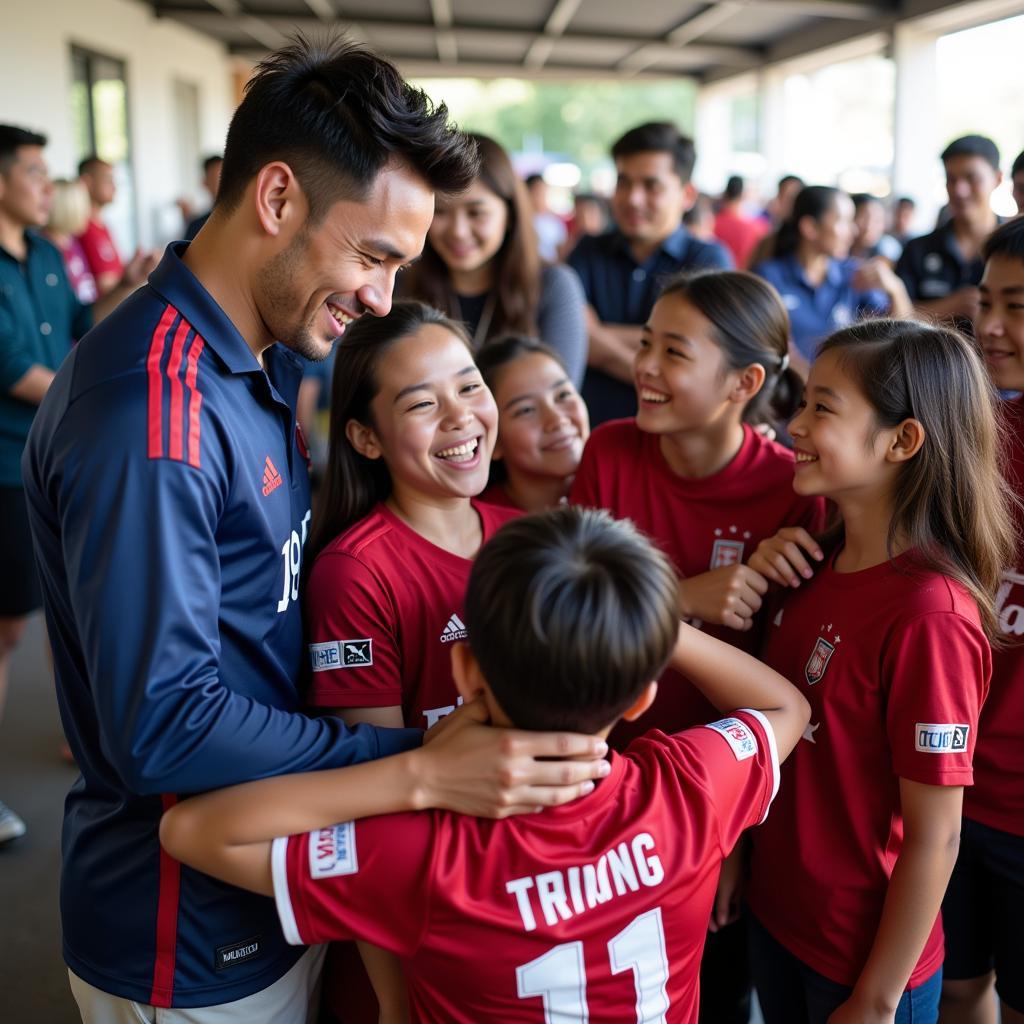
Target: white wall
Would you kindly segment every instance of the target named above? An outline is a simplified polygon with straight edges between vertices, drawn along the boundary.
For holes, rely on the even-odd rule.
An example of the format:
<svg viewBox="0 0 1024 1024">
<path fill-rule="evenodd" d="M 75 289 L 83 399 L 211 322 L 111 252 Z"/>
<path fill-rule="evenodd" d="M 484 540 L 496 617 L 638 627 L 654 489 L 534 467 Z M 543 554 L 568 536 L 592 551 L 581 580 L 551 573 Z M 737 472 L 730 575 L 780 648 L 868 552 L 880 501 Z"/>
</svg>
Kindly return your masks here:
<svg viewBox="0 0 1024 1024">
<path fill-rule="evenodd" d="M 170 20 L 154 18 L 151 8 L 132 0 L 25 0 L 5 4 L 3 42 L 4 59 L 0 63 L 0 121 L 43 131 L 50 139 L 47 155 L 53 176 L 73 176 L 75 159 L 69 102 L 71 73 L 70 48 L 72 44 L 125 61 L 128 87 L 129 121 L 135 184 L 139 242 L 145 247 L 161 245 L 178 230 L 173 203 L 184 192 L 194 192 L 199 169 L 194 170 L 192 180 L 183 181 L 175 151 L 174 78 L 190 82 L 199 90 L 201 152 L 220 152 L 234 105 L 230 60 L 220 44 Z"/>
</svg>

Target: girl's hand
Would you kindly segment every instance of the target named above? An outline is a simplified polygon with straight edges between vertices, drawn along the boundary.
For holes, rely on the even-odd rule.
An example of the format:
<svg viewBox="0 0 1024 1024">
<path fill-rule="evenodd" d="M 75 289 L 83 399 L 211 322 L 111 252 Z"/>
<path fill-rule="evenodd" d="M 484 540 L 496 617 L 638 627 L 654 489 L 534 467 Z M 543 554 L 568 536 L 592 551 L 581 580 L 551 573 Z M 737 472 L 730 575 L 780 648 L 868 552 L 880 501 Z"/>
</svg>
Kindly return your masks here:
<svg viewBox="0 0 1024 1024">
<path fill-rule="evenodd" d="M 604 759 L 608 745 L 595 737 L 563 732 L 531 732 L 485 725 L 488 715 L 483 701 L 479 698 L 456 709 L 428 733 L 424 746 L 415 752 L 417 787 L 414 802 L 417 808 L 444 808 L 472 816 L 501 818 L 566 803 L 594 790 L 594 780 L 607 775 L 611 765 Z"/>
<path fill-rule="evenodd" d="M 803 527 L 784 527 L 772 537 L 761 542 L 748 562 L 749 567 L 769 580 L 783 586 L 799 587 L 802 578 L 809 579 L 813 577 L 815 571 L 805 557 L 804 552 L 819 563 L 825 557 L 816 540 Z"/>
<path fill-rule="evenodd" d="M 682 618 L 693 618 L 743 631 L 749 630 L 753 624 L 753 617 L 762 606 L 762 596 L 768 591 L 768 582 L 759 572 L 747 565 L 738 564 L 720 568 L 692 577 L 681 579 L 679 583 L 680 611 Z"/>
<path fill-rule="evenodd" d="M 827 1024 L 895 1024 L 895 1011 L 891 1012 L 867 1005 L 860 1002 L 855 992 L 846 1002 L 841 1005 L 829 1016 Z"/>
</svg>

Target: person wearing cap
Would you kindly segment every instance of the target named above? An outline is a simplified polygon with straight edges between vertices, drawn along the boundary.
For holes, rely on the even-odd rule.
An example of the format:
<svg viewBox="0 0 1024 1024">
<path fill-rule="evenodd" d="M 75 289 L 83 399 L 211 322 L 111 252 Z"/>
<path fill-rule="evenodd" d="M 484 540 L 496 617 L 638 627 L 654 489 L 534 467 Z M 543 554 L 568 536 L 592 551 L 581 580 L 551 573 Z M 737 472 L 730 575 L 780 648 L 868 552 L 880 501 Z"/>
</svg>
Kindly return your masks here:
<svg viewBox="0 0 1024 1024">
<path fill-rule="evenodd" d="M 979 295 L 978 287 L 983 271 L 981 245 L 1000 221 L 991 208 L 991 194 L 1002 180 L 999 151 L 993 141 L 980 135 L 968 135 L 952 141 L 941 155 L 945 171 L 950 218 L 931 233 L 908 242 L 896 267 L 918 314 L 932 318 L 949 318 L 959 328 L 971 334 L 971 318 L 977 314 Z"/>
</svg>

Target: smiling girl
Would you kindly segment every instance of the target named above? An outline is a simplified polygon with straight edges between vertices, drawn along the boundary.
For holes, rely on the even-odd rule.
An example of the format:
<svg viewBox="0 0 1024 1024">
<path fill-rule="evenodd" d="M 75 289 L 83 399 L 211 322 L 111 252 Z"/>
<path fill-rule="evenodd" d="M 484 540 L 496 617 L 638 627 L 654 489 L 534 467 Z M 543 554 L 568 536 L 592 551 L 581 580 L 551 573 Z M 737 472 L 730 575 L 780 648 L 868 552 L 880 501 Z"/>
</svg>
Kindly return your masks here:
<svg viewBox="0 0 1024 1024">
<path fill-rule="evenodd" d="M 790 427 L 797 451 L 796 492 L 834 500 L 842 522 L 821 547 L 803 531 L 788 531 L 761 544 L 749 564 L 774 582 L 794 588 L 770 628 L 763 660 L 802 688 L 812 707 L 811 723 L 784 772 L 779 801 L 765 825 L 755 831 L 749 903 L 756 921 L 751 931 L 755 980 L 767 1024 L 933 1024 L 937 1016 L 943 949 L 939 907 L 956 857 L 964 786 L 972 784 L 972 758 L 991 669 L 989 639 L 997 633 L 995 592 L 1013 547 L 1007 500 L 999 473 L 993 396 L 977 353 L 961 335 L 914 322 L 869 321 L 830 336 L 810 371 L 805 402 Z"/>
<path fill-rule="evenodd" d="M 492 484 L 482 496 L 485 501 L 533 513 L 554 507 L 566 499 L 589 435 L 589 418 L 585 405 L 559 356 L 552 350 L 535 339 L 514 335 L 500 339 L 483 349 L 476 361 L 495 399 L 499 412 L 498 435 L 492 463 Z"/>
<path fill-rule="evenodd" d="M 482 350 L 491 340 L 510 331 L 538 336 L 559 353 L 573 383 L 580 384 L 588 355 L 583 289 L 574 271 L 563 265 L 543 265 L 539 257 L 529 198 L 506 152 L 497 142 L 483 135 L 473 135 L 481 160 L 480 173 L 469 189 L 454 197 L 438 197 L 437 206 L 421 259 L 401 278 L 401 294 L 426 301 L 467 325 L 474 353 Z"/>
<path fill-rule="evenodd" d="M 306 702 L 353 725 L 429 727 L 460 703 L 451 670 L 450 644 L 465 639 L 463 600 L 473 556 L 500 525 L 518 513 L 475 501 L 487 482 L 498 417 L 494 401 L 474 362 L 463 327 L 419 302 L 397 302 L 386 317 L 364 317 L 349 327 L 338 346 L 333 377 L 329 451 L 319 515 L 309 539 L 314 560 L 305 595 L 312 680 Z M 377 1011 L 352 945 L 333 946 L 326 971 L 325 1001 L 341 1020 L 370 1023 L 377 1020 Z M 360 950 L 380 992 L 402 992 L 395 960 L 365 944 Z M 383 1020 L 402 1020 L 402 1006 L 382 1005 Z"/>
</svg>

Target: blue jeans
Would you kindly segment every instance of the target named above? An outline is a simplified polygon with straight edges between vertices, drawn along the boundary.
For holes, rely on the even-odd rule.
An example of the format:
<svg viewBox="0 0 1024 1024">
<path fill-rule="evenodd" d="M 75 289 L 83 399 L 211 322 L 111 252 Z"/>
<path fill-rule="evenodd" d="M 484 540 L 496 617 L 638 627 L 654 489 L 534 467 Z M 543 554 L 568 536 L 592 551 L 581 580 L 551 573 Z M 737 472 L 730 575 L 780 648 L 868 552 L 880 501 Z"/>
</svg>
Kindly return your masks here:
<svg viewBox="0 0 1024 1024">
<path fill-rule="evenodd" d="M 749 921 L 751 973 L 766 1024 L 826 1024 L 828 1017 L 852 994 L 852 989 L 826 978 L 809 967 L 786 949 L 751 915 Z M 904 993 L 898 1005 L 895 1017 L 896 1024 L 937 1024 L 942 974 L 941 969 L 921 985 Z"/>
</svg>

